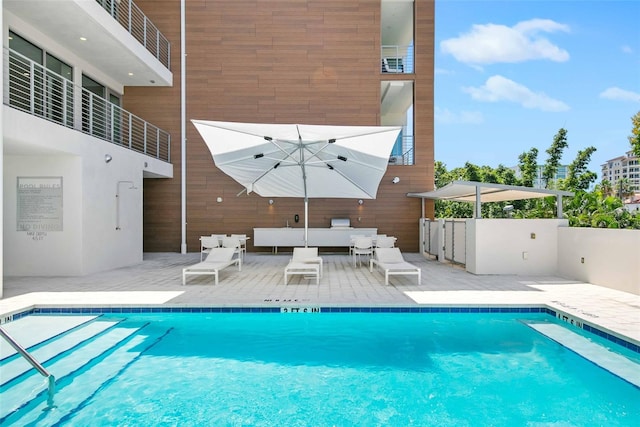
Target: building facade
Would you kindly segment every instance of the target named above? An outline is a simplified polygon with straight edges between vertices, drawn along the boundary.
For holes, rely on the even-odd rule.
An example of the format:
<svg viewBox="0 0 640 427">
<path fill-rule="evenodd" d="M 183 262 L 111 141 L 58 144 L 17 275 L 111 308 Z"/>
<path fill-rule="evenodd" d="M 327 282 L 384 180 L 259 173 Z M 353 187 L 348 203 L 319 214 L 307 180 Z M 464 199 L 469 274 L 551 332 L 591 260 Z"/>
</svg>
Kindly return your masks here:
<svg viewBox="0 0 640 427">
<path fill-rule="evenodd" d="M 618 188 L 619 184 L 622 179 L 628 179 L 629 189 L 636 192 L 640 192 L 640 159 L 630 151 L 623 156 L 620 156 L 609 160 L 602 165 L 601 164 L 602 180 L 608 180 L 614 189 Z"/>
<path fill-rule="evenodd" d="M 332 217 L 350 218 L 353 227 L 376 227 L 379 233 L 395 235 L 402 250 L 418 251 L 418 222 L 423 210 L 419 200 L 406 197 L 406 193 L 433 187 L 433 97 L 434 1 L 338 0 L 211 1 L 141 0 L 134 2 L 111 0 L 72 0 L 57 2 L 30 2 L 3 0 L 4 62 L 3 150 L 4 156 L 4 208 L 5 274 L 82 274 L 140 262 L 143 251 L 199 251 L 199 236 L 215 233 L 242 233 L 252 236 L 254 227 L 281 227 L 303 214 L 303 200 L 282 198 L 272 205 L 258 195 L 238 195 L 243 188 L 217 168 L 190 119 L 267 123 L 297 123 L 343 125 L 401 125 L 403 130 L 393 151 L 376 199 L 359 204 L 351 199 L 311 199 L 309 227 L 328 227 Z M 31 194 L 20 188 L 20 184 L 37 186 Z M 254 247 L 249 239 L 248 251 L 270 250 Z M 40 263 L 25 262 L 35 256 Z"/>
</svg>

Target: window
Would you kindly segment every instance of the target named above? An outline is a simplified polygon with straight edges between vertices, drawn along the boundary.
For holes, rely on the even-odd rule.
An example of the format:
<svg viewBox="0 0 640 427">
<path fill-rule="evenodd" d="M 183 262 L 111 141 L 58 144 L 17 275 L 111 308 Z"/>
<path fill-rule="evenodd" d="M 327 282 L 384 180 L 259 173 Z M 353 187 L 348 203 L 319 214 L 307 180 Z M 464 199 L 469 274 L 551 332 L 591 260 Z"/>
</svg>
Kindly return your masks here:
<svg viewBox="0 0 640 427">
<path fill-rule="evenodd" d="M 82 98 L 82 122 L 83 132 L 103 139 L 107 139 L 107 114 L 108 106 L 105 98 L 106 94 L 106 88 L 102 85 L 84 74 L 82 76 L 82 85 L 83 89 Z"/>
<path fill-rule="evenodd" d="M 9 37 L 10 56 L 9 61 L 9 105 L 46 119 L 69 127 L 73 127 L 73 96 L 72 67 L 10 30 Z"/>
<path fill-rule="evenodd" d="M 118 143 L 122 143 L 122 120 L 119 106 L 120 104 L 120 98 L 106 87 L 83 73 L 82 78 L 82 85 L 83 89 L 82 98 L 82 131 L 96 137 Z"/>
</svg>

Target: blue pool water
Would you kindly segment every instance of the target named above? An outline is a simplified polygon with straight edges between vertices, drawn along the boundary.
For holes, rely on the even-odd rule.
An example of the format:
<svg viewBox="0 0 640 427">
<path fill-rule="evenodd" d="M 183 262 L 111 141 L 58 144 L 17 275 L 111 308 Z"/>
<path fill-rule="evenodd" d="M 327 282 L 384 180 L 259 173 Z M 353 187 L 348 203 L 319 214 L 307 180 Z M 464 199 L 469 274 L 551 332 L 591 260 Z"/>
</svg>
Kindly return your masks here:
<svg viewBox="0 0 640 427">
<path fill-rule="evenodd" d="M 177 314 L 134 314 L 101 316 L 97 321 L 124 320 L 118 327 L 141 327 L 120 355 L 114 350 L 59 380 L 55 409 L 42 412 L 33 402 L 17 412 L 33 411 L 32 417 L 20 418 L 17 413 L 6 419 L 7 425 L 29 422 L 34 425 L 203 426 L 430 426 L 434 425 L 469 426 L 636 426 L 640 416 L 640 390 L 528 327 L 522 320 L 555 323 L 555 318 L 542 314 Z M 83 375 L 97 380 L 82 386 Z M 99 371 L 113 371 L 106 379 Z M 48 362 L 53 373 L 56 360 Z"/>
</svg>

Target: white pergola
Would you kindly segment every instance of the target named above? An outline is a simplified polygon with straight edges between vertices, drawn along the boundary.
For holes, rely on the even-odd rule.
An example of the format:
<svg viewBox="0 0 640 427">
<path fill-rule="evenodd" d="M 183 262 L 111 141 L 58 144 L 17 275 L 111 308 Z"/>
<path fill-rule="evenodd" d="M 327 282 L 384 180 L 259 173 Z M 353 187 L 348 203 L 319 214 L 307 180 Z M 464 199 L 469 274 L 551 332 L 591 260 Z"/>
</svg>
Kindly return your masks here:
<svg viewBox="0 0 640 427">
<path fill-rule="evenodd" d="M 441 188 L 431 191 L 418 193 L 414 192 L 406 194 L 409 197 L 417 197 L 423 199 L 422 215 L 424 218 L 424 199 L 432 199 L 456 201 L 475 203 L 475 218 L 481 218 L 481 203 L 486 202 L 494 202 L 520 200 L 537 198 L 556 197 L 557 214 L 557 218 L 562 219 L 562 196 L 572 197 L 574 193 L 567 191 L 534 188 L 530 187 L 518 186 L 470 181 L 454 181 Z"/>
</svg>

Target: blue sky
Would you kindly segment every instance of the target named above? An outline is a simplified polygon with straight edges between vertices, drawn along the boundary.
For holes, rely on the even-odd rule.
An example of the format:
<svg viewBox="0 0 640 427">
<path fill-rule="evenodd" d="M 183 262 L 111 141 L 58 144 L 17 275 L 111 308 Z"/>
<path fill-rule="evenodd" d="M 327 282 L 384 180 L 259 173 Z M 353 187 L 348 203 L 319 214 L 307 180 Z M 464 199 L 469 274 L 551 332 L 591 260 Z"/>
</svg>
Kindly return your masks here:
<svg viewBox="0 0 640 427">
<path fill-rule="evenodd" d="M 600 165 L 610 159 L 624 154 L 630 147 L 627 137 L 631 134 L 631 117 L 640 110 L 640 0 L 555 0 L 551 1 L 527 0 L 482 1 L 477 0 L 436 0 L 435 91 L 435 159 L 445 163 L 448 169 L 463 166 L 466 161 L 482 166 L 515 166 L 521 153 L 534 147 L 539 150 L 538 163 L 544 163 L 547 157 L 546 151 L 560 127 L 567 129 L 568 146 L 562 159 L 563 164 L 571 164 L 579 150 L 592 146 L 597 149 L 588 168 L 600 176 Z"/>
</svg>

